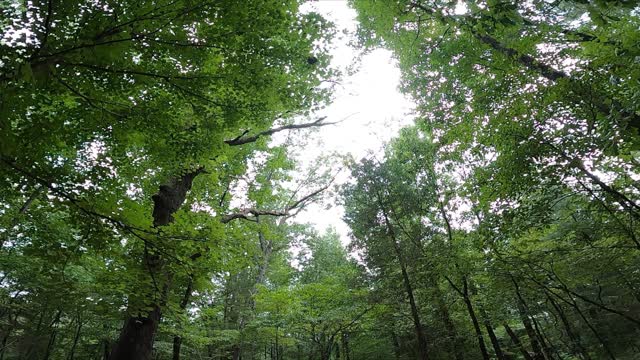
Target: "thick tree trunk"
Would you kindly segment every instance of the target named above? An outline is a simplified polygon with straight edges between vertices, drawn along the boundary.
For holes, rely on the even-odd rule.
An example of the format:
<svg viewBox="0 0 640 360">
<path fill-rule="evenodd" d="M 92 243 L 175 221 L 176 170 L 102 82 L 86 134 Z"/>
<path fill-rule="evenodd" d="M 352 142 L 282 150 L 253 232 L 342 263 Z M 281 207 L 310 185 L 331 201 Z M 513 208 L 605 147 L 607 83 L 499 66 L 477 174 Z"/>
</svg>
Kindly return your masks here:
<svg viewBox="0 0 640 360">
<path fill-rule="evenodd" d="M 136 359 L 145 360 L 151 360 L 153 343 L 161 317 L 161 310 L 159 305 L 155 305 L 154 309 L 150 313 L 145 316 L 129 317 L 126 322 L 119 339 L 109 357 L 110 360 L 132 360 Z"/>
<path fill-rule="evenodd" d="M 234 345 L 232 351 L 232 359 L 235 360 L 240 360 L 242 351 L 240 345 L 236 344 L 238 345 Z"/>
<path fill-rule="evenodd" d="M 120 336 L 109 357 L 110 360 L 150 360 L 152 356 L 153 343 L 161 318 L 163 302 L 167 299 L 169 282 L 172 276 L 163 270 L 163 260 L 157 255 L 145 251 L 143 262 L 149 270 L 154 282 L 161 273 L 166 280 L 162 287 L 161 301 L 149 299 L 145 302 L 153 309 L 147 314 L 142 314 L 136 309 L 129 309 L 138 315 L 129 314 L 122 329 Z M 174 221 L 173 214 L 181 207 L 185 200 L 188 192 L 191 188 L 194 178 L 203 172 L 202 167 L 194 171 L 173 179 L 167 185 L 161 185 L 157 194 L 152 196 L 154 203 L 153 215 L 155 227 L 165 226 Z"/>
</svg>

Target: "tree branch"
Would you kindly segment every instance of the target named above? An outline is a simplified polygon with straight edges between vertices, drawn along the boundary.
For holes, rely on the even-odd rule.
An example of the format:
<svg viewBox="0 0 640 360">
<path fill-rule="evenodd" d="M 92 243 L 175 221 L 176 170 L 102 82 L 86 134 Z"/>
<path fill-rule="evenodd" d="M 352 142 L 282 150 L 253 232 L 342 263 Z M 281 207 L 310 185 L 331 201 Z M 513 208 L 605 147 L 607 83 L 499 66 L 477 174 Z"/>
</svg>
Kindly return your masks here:
<svg viewBox="0 0 640 360">
<path fill-rule="evenodd" d="M 308 123 L 298 124 L 291 124 L 269 129 L 256 134 L 251 136 L 245 137 L 250 130 L 245 130 L 243 134 L 233 139 L 224 141 L 231 146 L 236 146 L 243 145 L 249 143 L 256 142 L 260 137 L 265 136 L 269 136 L 282 131 L 289 130 L 294 130 L 315 127 L 320 127 L 340 123 L 338 122 L 323 122 L 326 118 L 326 116 L 318 119 L 314 121 Z"/>
<path fill-rule="evenodd" d="M 232 213 L 224 216 L 220 221 L 224 224 L 228 223 L 236 219 L 242 219 L 250 221 L 256 221 L 256 217 L 263 215 L 279 217 L 288 217 L 297 214 L 297 212 L 293 214 L 291 212 L 294 210 L 303 208 L 307 202 L 328 188 L 333 181 L 333 180 L 326 185 L 312 192 L 287 206 L 284 210 L 263 210 L 252 208 L 244 209 L 236 213 Z"/>
</svg>

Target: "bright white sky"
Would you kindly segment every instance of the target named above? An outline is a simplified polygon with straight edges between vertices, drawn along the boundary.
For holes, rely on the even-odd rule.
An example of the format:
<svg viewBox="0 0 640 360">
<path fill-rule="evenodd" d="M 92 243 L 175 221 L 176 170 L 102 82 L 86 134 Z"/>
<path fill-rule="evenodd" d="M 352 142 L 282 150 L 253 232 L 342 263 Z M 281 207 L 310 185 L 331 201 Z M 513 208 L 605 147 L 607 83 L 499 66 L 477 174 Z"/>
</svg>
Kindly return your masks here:
<svg viewBox="0 0 640 360">
<path fill-rule="evenodd" d="M 389 50 L 378 49 L 364 56 L 355 74 L 344 78 L 334 95 L 334 101 L 315 116 L 327 116 L 327 121 L 338 121 L 348 116 L 348 120 L 336 125 L 323 127 L 316 131 L 310 132 L 308 142 L 303 149 L 296 149 L 298 159 L 304 167 L 310 166 L 317 157 L 333 153 L 350 154 L 358 160 L 365 156 L 368 152 L 380 152 L 384 143 L 397 135 L 399 129 L 413 122 L 411 102 L 398 91 L 400 72 Z M 356 58 L 357 50 L 348 46 L 348 42 L 354 34 L 357 26 L 355 10 L 349 8 L 346 1 L 332 0 L 323 0 L 306 3 L 302 9 L 316 11 L 335 23 L 340 34 L 334 41 L 332 53 L 333 57 L 332 65 L 344 69 Z M 321 232 L 330 226 L 335 227 L 344 243 L 348 242 L 348 228 L 342 220 L 343 212 L 342 206 L 333 205 L 329 210 L 318 204 L 313 204 L 296 217 L 296 222 L 310 222 Z M 343 183 L 349 179 L 346 173 L 337 179 L 337 183 Z M 325 204 L 336 204 L 336 199 L 325 199 Z M 345 29 L 348 35 L 341 35 Z"/>
</svg>

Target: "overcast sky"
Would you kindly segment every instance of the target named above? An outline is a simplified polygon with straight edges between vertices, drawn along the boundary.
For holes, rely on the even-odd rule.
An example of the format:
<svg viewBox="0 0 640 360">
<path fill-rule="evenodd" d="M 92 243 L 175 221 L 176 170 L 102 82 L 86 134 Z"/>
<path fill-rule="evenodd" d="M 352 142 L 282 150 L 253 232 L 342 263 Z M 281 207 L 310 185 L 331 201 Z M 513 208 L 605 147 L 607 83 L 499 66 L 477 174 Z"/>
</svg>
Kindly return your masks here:
<svg viewBox="0 0 640 360">
<path fill-rule="evenodd" d="M 309 141 L 304 148 L 295 150 L 302 165 L 309 166 L 317 157 L 336 152 L 340 154 L 351 154 L 358 160 L 370 152 L 380 152 L 383 144 L 395 136 L 401 127 L 412 124 L 412 103 L 398 91 L 400 73 L 390 51 L 379 49 L 364 56 L 355 74 L 343 79 L 334 96 L 334 101 L 316 115 L 327 116 L 327 121 L 337 121 L 347 117 L 349 118 L 340 124 L 321 128 L 309 134 Z M 303 9 L 317 11 L 335 23 L 341 36 L 334 40 L 333 59 L 332 65 L 344 69 L 351 64 L 358 51 L 348 46 L 350 35 L 342 35 L 345 30 L 349 34 L 353 35 L 356 29 L 356 12 L 348 6 L 346 1 L 330 0 L 307 2 Z M 348 227 L 341 219 L 344 210 L 335 204 L 331 209 L 315 204 L 308 207 L 306 211 L 297 216 L 296 221 L 312 223 L 320 232 L 332 225 L 336 228 L 344 243 L 348 243 Z M 336 199 L 325 199 L 326 204 L 334 204 Z M 338 182 L 347 181 L 346 176 L 340 176 Z"/>
</svg>

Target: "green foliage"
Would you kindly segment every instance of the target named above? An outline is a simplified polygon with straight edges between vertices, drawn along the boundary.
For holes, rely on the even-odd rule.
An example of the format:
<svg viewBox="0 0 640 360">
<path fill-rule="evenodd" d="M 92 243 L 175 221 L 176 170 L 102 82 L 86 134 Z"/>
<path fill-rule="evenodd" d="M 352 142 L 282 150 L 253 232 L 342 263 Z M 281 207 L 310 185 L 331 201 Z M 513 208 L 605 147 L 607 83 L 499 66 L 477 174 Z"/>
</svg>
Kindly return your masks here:
<svg viewBox="0 0 640 360">
<path fill-rule="evenodd" d="M 341 195 L 352 239 L 346 250 L 334 229 L 320 234 L 307 225 L 293 223 L 290 218 L 315 198 L 313 189 L 326 189 L 329 176 L 316 169 L 295 190 L 291 185 L 297 165 L 289 157 L 289 144 L 269 146 L 269 129 L 307 117 L 328 102 L 338 73 L 329 66 L 333 25 L 314 12 L 300 13 L 300 1 L 104 1 L 0 2 L 0 359 L 57 359 L 106 358 L 124 343 L 118 339 L 123 323 L 153 324 L 150 352 L 138 358 L 171 359 L 179 347 L 182 358 L 207 359 L 517 359 L 635 359 L 640 328 L 639 224 L 640 21 L 637 1 L 392 1 L 352 0 L 359 16 L 359 44 L 366 51 L 382 46 L 393 51 L 402 72 L 401 90 L 416 102 L 417 124 L 402 130 L 382 154 L 349 164 L 353 180 L 342 187 Z M 254 137 L 240 146 L 232 140 Z"/>
</svg>

